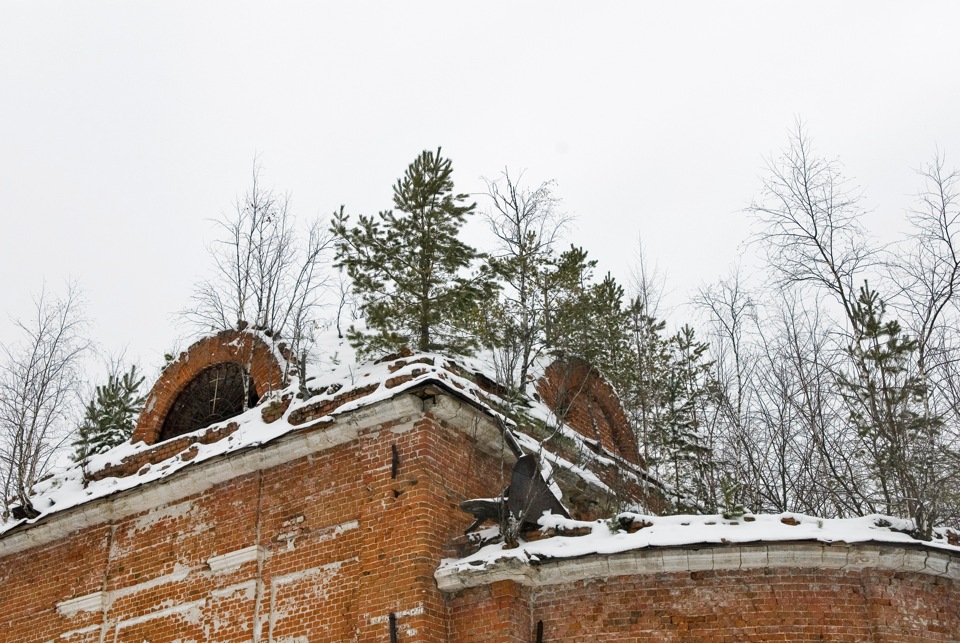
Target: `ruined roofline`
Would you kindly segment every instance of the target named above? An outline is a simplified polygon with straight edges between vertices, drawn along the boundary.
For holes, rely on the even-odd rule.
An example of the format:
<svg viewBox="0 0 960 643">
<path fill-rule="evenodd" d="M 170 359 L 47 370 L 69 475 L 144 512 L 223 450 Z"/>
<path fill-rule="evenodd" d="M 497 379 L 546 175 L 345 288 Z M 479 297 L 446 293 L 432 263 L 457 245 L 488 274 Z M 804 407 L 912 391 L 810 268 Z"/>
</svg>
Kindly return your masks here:
<svg viewBox="0 0 960 643">
<path fill-rule="evenodd" d="M 130 441 L 36 485 L 32 499 L 39 516 L 0 526 L 0 539 L 45 521 L 48 517 L 139 486 L 161 483 L 175 472 L 274 441 L 281 436 L 324 430 L 341 416 L 407 393 L 426 396 L 437 393 L 473 410 L 458 422 L 464 425 L 474 423 L 473 415 L 479 414 L 489 426 L 478 446 L 490 452 L 507 448 L 513 459 L 529 451 L 564 469 L 563 475 L 602 494 L 611 491 L 591 470 L 621 471 L 626 478 L 659 490 L 662 486 L 641 468 L 598 444 L 590 448 L 590 439 L 566 425 L 535 399 L 527 396 L 528 412 L 537 411 L 582 453 L 575 460 L 564 459 L 564 452 L 551 444 L 546 447 L 529 433 L 535 426 L 518 426 L 502 413 L 502 391 L 491 385 L 482 364 L 464 357 L 453 360 L 439 355 L 404 353 L 369 362 L 312 372 L 306 387 L 312 395 L 306 399 L 297 399 L 302 387 L 286 378 L 288 366 L 276 342 L 256 331 L 225 331 L 197 341 L 162 372 L 151 392 L 136 433 Z M 256 406 L 233 417 L 157 442 L 165 417 L 158 409 L 170 410 L 196 373 L 227 360 L 256 367 L 257 377 L 264 393 Z M 430 409 L 436 415 L 442 409 Z"/>
<path fill-rule="evenodd" d="M 331 372 L 309 373 L 306 385 L 289 386 L 269 397 L 261 397 L 261 405 L 268 403 L 262 414 L 266 423 L 281 419 L 297 426 L 333 412 L 345 403 L 357 400 L 384 387 L 393 388 L 412 380 L 431 381 L 501 421 L 514 457 L 526 452 L 538 453 L 544 448 L 526 439 L 524 449 L 507 429 L 517 429 L 519 438 L 533 427 L 515 425 L 500 412 L 507 403 L 504 399 L 506 392 L 478 361 L 460 357 L 456 360 L 433 354 L 417 354 L 404 350 L 397 354 L 385 356 L 373 362 L 374 377 L 365 380 L 371 373 L 362 371 L 372 363 L 360 363 L 356 373 L 348 366 L 350 385 L 341 367 L 341 376 Z M 162 425 L 168 422 L 162 413 L 176 407 L 176 399 L 194 376 L 212 365 L 228 360 L 254 367 L 253 379 L 259 390 L 277 386 L 284 372 L 289 370 L 283 345 L 263 335 L 249 331 L 225 331 L 197 341 L 165 370 L 151 391 L 146 408 L 132 440 L 156 445 Z M 580 412 L 584 402 L 602 409 L 601 419 L 607 426 L 620 424 L 619 432 L 632 435 L 618 399 L 612 389 L 593 368 L 581 360 L 559 358 L 547 366 L 530 395 L 523 395 L 528 405 L 535 407 L 542 393 L 553 416 L 547 424 L 554 425 L 565 437 L 573 439 L 582 455 L 575 460 L 586 460 L 591 466 L 614 467 L 639 485 L 663 492 L 664 486 L 639 464 L 635 441 L 627 444 L 629 458 L 617 451 L 618 445 L 598 434 L 595 440 L 584 434 L 591 427 L 580 426 L 574 430 L 564 425 L 569 419 L 556 410 L 555 390 L 589 385 L 574 410 Z M 158 458 L 140 453 L 128 463 L 114 463 L 105 467 L 93 466 L 92 476 L 130 475 L 132 468 L 153 464 L 188 450 L 198 439 L 176 436 L 177 443 L 165 443 L 155 448 L 164 450 Z M 217 435 L 199 439 L 203 443 L 223 439 L 233 431 L 228 423 Z M 566 469 L 577 470 L 576 466 L 557 455 L 544 453 Z M 293 399 L 292 388 L 311 393 L 310 397 L 302 400 Z M 589 398 L 598 387 L 603 399 Z M 594 478 L 587 481 L 601 489 L 606 488 Z M 574 413 L 582 425 L 588 420 Z"/>
<path fill-rule="evenodd" d="M 401 383 L 387 384 L 392 391 L 388 396 L 376 395 L 381 383 L 374 383 L 342 391 L 332 398 L 318 400 L 319 395 L 291 404 L 292 396 L 288 390 L 280 399 L 266 400 L 249 411 L 259 413 L 263 422 L 276 427 L 284 434 L 310 429 L 344 413 L 405 393 L 414 393 L 424 398 L 439 393 L 445 393 L 471 406 L 491 420 L 502 419 L 493 409 L 442 378 L 442 374 L 426 373 L 412 382 L 412 377 Z M 118 462 L 112 462 L 90 469 L 86 474 L 88 479 L 96 481 L 109 477 L 127 477 L 140 472 L 142 468 L 156 466 L 178 455 L 188 460 L 196 458 L 198 446 L 212 444 L 228 438 L 241 427 L 231 418 L 196 431 L 152 444 L 146 444 Z M 522 451 L 509 431 L 506 435 L 508 446 L 516 456 Z"/>
<path fill-rule="evenodd" d="M 356 440 L 363 432 L 387 421 L 398 421 L 412 429 L 414 421 L 425 413 L 425 398 L 433 398 L 428 410 L 441 420 L 467 412 L 477 413 L 480 409 L 460 396 L 455 397 L 433 390 L 433 395 L 421 397 L 417 394 L 432 388 L 433 381 L 411 387 L 383 400 L 349 410 L 328 419 L 318 420 L 263 441 L 248 443 L 230 451 L 184 462 L 161 477 L 138 481 L 133 477 L 129 486 L 106 489 L 106 493 L 90 497 L 79 503 L 46 513 L 32 520 L 19 522 L 0 534 L 0 557 L 49 543 L 76 531 L 136 514 L 203 492 L 215 486 L 244 475 L 282 464 Z M 476 417 L 488 424 L 481 428 L 484 435 L 497 430 L 486 413 Z"/>
</svg>

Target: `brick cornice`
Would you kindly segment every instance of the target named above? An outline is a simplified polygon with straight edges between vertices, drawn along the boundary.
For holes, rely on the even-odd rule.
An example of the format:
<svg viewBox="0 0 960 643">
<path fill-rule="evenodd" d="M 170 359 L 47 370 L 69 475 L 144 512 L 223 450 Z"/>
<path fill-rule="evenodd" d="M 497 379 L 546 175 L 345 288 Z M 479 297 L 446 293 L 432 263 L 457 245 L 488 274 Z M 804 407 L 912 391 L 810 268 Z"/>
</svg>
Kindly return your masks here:
<svg viewBox="0 0 960 643">
<path fill-rule="evenodd" d="M 610 554 L 596 554 L 580 557 L 527 563 L 515 558 L 505 558 L 476 569 L 439 568 L 435 575 L 439 588 L 446 593 L 455 593 L 465 589 L 506 581 L 533 587 L 612 577 L 666 573 L 788 568 L 818 569 L 852 571 L 871 569 L 918 573 L 960 581 L 960 554 L 945 550 L 917 545 L 890 543 L 827 543 L 803 541 L 735 545 L 721 544 L 692 547 L 655 547 Z"/>
</svg>

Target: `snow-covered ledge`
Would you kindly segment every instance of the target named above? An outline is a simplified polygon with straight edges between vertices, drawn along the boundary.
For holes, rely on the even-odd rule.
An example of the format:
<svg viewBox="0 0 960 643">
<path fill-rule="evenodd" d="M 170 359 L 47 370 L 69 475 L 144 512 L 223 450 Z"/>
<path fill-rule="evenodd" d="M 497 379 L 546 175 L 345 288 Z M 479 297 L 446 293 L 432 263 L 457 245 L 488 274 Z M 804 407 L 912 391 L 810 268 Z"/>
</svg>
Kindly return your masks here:
<svg viewBox="0 0 960 643">
<path fill-rule="evenodd" d="M 439 589 L 448 593 L 505 580 L 529 586 L 541 586 L 617 576 L 681 572 L 786 568 L 825 569 L 846 571 L 872 569 L 918 573 L 960 580 L 960 554 L 954 552 L 929 550 L 895 544 L 864 543 L 860 544 L 806 542 L 802 543 L 778 542 L 777 543 L 733 545 L 715 544 L 698 547 L 654 548 L 608 554 L 595 554 L 582 557 L 533 562 L 524 562 L 516 558 L 503 558 L 478 567 L 442 566 L 435 574 Z"/>
<path fill-rule="evenodd" d="M 208 559 L 207 563 L 211 571 L 215 573 L 235 570 L 247 562 L 253 562 L 259 559 L 263 554 L 263 547 L 254 545 L 220 555 L 214 556 Z"/>
<path fill-rule="evenodd" d="M 67 618 L 71 618 L 80 612 L 96 612 L 102 610 L 104 605 L 104 592 L 98 591 L 91 594 L 78 597 L 57 603 L 56 608 L 59 614 Z"/>
<path fill-rule="evenodd" d="M 489 544 L 473 554 L 457 559 L 444 559 L 434 575 L 441 590 L 450 592 L 507 579 L 530 587 L 622 575 L 772 568 L 802 568 L 851 570 L 868 568 L 921 573 L 960 580 L 960 534 L 953 530 L 937 529 L 932 541 L 919 541 L 909 535 L 913 525 L 910 521 L 888 516 L 873 515 L 846 519 L 826 519 L 795 513 L 746 515 L 727 518 L 720 515 L 684 515 L 658 516 L 624 513 L 609 521 L 579 521 L 546 514 L 539 520 L 544 532 L 539 539 L 521 541 L 518 547 L 505 549 L 502 543 Z M 477 535 L 488 540 L 496 537 L 496 526 Z"/>
</svg>

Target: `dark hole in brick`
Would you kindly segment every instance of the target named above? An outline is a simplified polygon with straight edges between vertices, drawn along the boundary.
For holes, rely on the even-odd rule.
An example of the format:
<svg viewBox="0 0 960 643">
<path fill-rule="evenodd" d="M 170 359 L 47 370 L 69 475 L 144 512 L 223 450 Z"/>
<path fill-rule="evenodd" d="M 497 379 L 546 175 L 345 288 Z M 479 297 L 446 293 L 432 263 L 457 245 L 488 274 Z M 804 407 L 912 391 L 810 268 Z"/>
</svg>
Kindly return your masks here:
<svg viewBox="0 0 960 643">
<path fill-rule="evenodd" d="M 200 372 L 178 395 L 164 421 L 158 440 L 165 440 L 197 430 L 237 415 L 243 411 L 245 397 L 248 407 L 256 406 L 258 398 L 252 377 L 244 377 L 245 373 L 241 366 L 235 363 L 227 362 L 212 366 Z M 244 379 L 248 381 L 244 391 Z"/>
</svg>

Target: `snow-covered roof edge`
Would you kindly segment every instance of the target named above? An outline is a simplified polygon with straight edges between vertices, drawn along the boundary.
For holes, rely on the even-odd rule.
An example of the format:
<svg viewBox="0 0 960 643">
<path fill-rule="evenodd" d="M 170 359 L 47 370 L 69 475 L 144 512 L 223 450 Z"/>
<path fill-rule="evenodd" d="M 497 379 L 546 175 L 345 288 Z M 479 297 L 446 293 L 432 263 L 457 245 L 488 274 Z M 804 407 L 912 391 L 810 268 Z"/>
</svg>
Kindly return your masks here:
<svg viewBox="0 0 960 643">
<path fill-rule="evenodd" d="M 903 532 L 913 529 L 912 521 L 877 515 L 845 519 L 825 519 L 794 513 L 774 514 L 749 514 L 732 520 L 719 515 L 690 515 L 654 516 L 625 513 L 610 521 L 583 522 L 546 514 L 540 521 L 542 538 L 520 542 L 519 547 L 505 548 L 504 543 L 488 544 L 472 555 L 442 561 L 435 575 L 442 590 L 453 591 L 508 578 L 524 584 L 547 584 L 587 578 L 629 574 L 767 567 L 820 567 L 835 568 L 876 567 L 933 574 L 960 580 L 960 533 L 950 530 L 938 530 L 933 541 L 920 541 Z M 493 538 L 498 530 L 494 527 L 479 533 L 479 538 Z M 558 571 L 542 571 L 537 568 L 555 564 Z"/>
<path fill-rule="evenodd" d="M 202 438 L 203 434 L 235 423 L 236 429 L 222 439 L 206 444 L 199 440 L 192 441 L 183 451 L 161 461 L 145 465 L 141 471 L 133 475 L 106 477 L 94 480 L 96 473 L 115 466 L 129 459 L 167 445 L 177 439 L 153 445 L 142 442 L 128 442 L 89 459 L 83 466 L 77 465 L 50 477 L 37 484 L 31 497 L 34 508 L 39 513 L 36 517 L 9 521 L 0 526 L 0 540 L 9 534 L 43 522 L 55 514 L 168 478 L 177 473 L 217 458 L 226 457 L 238 452 L 269 445 L 279 438 L 333 423 L 340 417 L 430 385 L 439 387 L 492 417 L 497 414 L 483 398 L 483 392 L 467 379 L 458 376 L 446 368 L 446 357 L 431 355 L 437 365 L 429 367 L 417 359 L 397 367 L 396 361 L 365 364 L 355 372 L 355 388 L 375 385 L 375 389 L 360 398 L 341 404 L 328 414 L 297 425 L 291 424 L 288 417 L 296 411 L 351 390 L 339 388 L 327 394 L 315 395 L 305 400 L 294 398 L 299 383 L 294 379 L 289 386 L 273 395 L 274 400 L 287 396 L 295 401 L 285 411 L 280 421 L 268 423 L 263 418 L 263 410 L 272 400 L 268 400 L 229 420 L 177 438 Z"/>
</svg>

